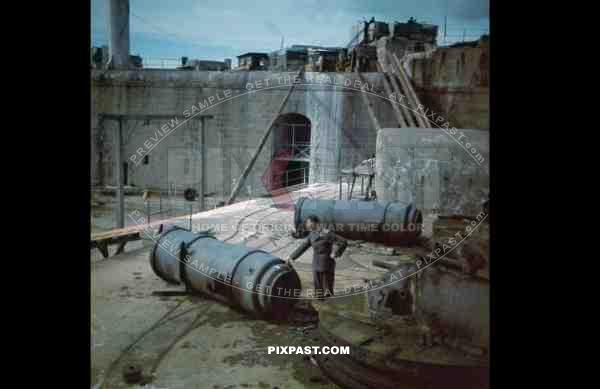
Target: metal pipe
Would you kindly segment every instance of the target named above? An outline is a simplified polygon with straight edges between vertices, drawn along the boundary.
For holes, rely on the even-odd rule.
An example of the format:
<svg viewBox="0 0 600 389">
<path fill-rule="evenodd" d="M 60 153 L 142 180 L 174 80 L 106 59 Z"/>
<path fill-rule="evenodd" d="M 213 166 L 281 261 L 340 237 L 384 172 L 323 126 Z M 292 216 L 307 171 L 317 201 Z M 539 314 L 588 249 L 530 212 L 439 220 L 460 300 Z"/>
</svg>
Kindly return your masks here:
<svg viewBox="0 0 600 389">
<path fill-rule="evenodd" d="M 325 227 L 348 239 L 382 243 L 389 246 L 413 244 L 421 233 L 422 221 L 422 213 L 411 204 L 406 206 L 399 202 L 384 201 L 330 200 L 303 198 L 299 199 L 295 207 L 294 224 L 299 237 L 305 236 L 303 229 L 304 220 L 311 215 L 317 216 Z"/>
<path fill-rule="evenodd" d="M 177 226 L 161 226 L 159 231 L 162 235 L 158 238 L 150 256 L 151 267 L 158 276 L 169 283 L 183 284 L 190 290 L 206 294 L 224 303 L 235 306 L 260 317 L 279 319 L 285 319 L 300 297 L 301 287 L 300 279 L 294 269 L 286 265 L 283 260 L 264 251 L 250 248 L 243 245 L 236 245 L 224 243 L 205 232 L 193 233 Z"/>
</svg>

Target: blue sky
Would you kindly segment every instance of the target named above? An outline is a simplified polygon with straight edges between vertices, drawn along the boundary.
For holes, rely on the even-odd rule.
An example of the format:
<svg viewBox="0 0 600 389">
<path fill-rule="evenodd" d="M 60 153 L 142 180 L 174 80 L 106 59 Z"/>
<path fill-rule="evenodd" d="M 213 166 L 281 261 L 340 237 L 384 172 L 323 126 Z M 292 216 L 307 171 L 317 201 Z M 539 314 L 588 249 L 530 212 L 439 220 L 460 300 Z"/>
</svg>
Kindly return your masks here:
<svg viewBox="0 0 600 389">
<path fill-rule="evenodd" d="M 279 49 L 283 34 L 285 47 L 294 44 L 311 44 L 327 46 L 345 46 L 350 39 L 352 26 L 364 18 L 380 20 L 388 22 L 405 21 L 411 16 L 423 21 L 441 25 L 447 15 L 448 34 L 459 40 L 466 28 L 467 38 L 479 35 L 489 29 L 489 0 L 275 0 L 130 0 L 130 28 L 131 52 L 146 58 L 175 58 L 186 56 L 190 58 L 220 60 L 232 57 L 233 65 L 237 64 L 236 56 L 249 51 L 268 52 Z M 91 46 L 107 45 L 106 0 L 91 0 Z"/>
</svg>

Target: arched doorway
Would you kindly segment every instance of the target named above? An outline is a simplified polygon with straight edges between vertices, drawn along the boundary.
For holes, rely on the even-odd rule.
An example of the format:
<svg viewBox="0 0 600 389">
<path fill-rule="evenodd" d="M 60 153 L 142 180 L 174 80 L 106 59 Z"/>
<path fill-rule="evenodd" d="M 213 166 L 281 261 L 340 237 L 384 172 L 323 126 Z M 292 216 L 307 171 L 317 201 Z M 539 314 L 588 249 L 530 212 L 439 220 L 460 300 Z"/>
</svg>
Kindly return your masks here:
<svg viewBox="0 0 600 389">
<path fill-rule="evenodd" d="M 279 116 L 274 124 L 273 133 L 273 152 L 272 157 L 279 167 L 273 171 L 273 180 L 274 186 L 289 187 L 309 184 L 309 171 L 311 128 L 311 123 L 309 119 L 303 115 L 296 113 L 287 113 Z"/>
</svg>

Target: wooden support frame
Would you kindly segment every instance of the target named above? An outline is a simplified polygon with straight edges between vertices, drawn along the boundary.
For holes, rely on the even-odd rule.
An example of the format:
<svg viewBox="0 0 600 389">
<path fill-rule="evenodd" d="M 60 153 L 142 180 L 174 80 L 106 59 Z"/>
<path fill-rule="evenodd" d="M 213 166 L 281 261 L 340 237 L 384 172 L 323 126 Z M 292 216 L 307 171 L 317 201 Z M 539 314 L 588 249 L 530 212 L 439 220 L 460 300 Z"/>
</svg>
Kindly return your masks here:
<svg viewBox="0 0 600 389">
<path fill-rule="evenodd" d="M 401 111 L 400 107 L 398 103 L 394 101 L 390 101 L 395 115 L 397 120 L 400 127 L 408 127 L 407 123 L 404 118 Z M 393 94 L 390 84 L 387 79 L 388 75 L 384 70 L 381 64 L 378 61 L 377 65 L 381 73 L 383 74 L 384 88 L 389 100 L 392 100 L 388 97 Z"/>
<path fill-rule="evenodd" d="M 401 83 L 403 88 L 406 92 L 407 96 L 412 102 L 417 109 L 421 104 L 411 83 L 402 66 L 401 62 L 398 58 L 395 53 L 388 54 L 392 59 L 392 64 L 395 68 L 398 74 L 398 77 Z M 418 124 L 421 128 L 429 128 L 424 118 L 417 112 L 415 112 L 415 116 Z"/>
<path fill-rule="evenodd" d="M 132 241 L 141 240 L 140 231 L 128 231 L 126 232 L 118 232 L 114 234 L 100 234 L 99 236 L 91 238 L 90 249 L 96 248 L 100 251 L 104 258 L 108 258 L 109 254 L 108 247 L 111 245 L 118 244 L 119 245 L 114 255 L 123 254 L 126 243 Z"/>
<path fill-rule="evenodd" d="M 272 119 L 265 133 L 259 142 L 257 149 L 248 164 L 244 169 L 238 180 L 236 187 L 233 190 L 229 198 L 226 202 L 227 206 L 233 204 L 237 196 L 245 183 L 246 179 L 254 165 L 257 159 L 274 127 L 276 121 L 285 107 L 291 95 L 295 88 L 296 83 L 292 82 L 290 87 L 285 97 L 281 103 L 277 112 Z M 304 67 L 301 68 L 293 79 L 302 77 L 304 71 Z"/>
</svg>

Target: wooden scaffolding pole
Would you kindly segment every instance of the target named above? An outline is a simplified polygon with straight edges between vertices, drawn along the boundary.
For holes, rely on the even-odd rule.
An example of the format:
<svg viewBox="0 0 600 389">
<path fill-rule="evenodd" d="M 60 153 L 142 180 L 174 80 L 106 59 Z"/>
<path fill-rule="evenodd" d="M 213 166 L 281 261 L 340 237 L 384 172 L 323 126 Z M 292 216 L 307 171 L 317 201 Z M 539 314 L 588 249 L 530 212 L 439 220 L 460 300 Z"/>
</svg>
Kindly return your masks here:
<svg viewBox="0 0 600 389">
<path fill-rule="evenodd" d="M 408 127 L 407 123 L 404 118 L 401 111 L 398 103 L 394 101 L 390 101 L 392 107 L 397 120 L 400 127 Z M 381 73 L 383 73 L 384 88 L 386 93 L 388 97 L 393 94 L 391 87 L 387 79 L 387 74 L 380 63 L 377 63 L 378 68 Z"/>
<path fill-rule="evenodd" d="M 419 105 L 421 105 L 412 85 L 405 72 L 400 61 L 395 53 L 391 53 L 392 60 L 395 64 L 395 67 L 399 78 L 403 88 L 408 96 L 407 96 L 412 102 L 417 109 Z M 419 114 L 415 111 L 415 116 L 420 127 L 425 128 L 429 128 L 424 118 Z"/>
<path fill-rule="evenodd" d="M 228 205 L 232 205 L 244 184 L 249 173 L 253 167 L 272 130 L 277 119 L 285 107 L 285 106 L 295 87 L 295 83 L 293 82 L 278 110 L 271 121 L 265 133 L 260 141 L 256 151 L 240 176 L 240 177 L 226 204 Z M 301 68 L 298 73 L 294 78 L 302 76 L 304 68 Z"/>
</svg>

